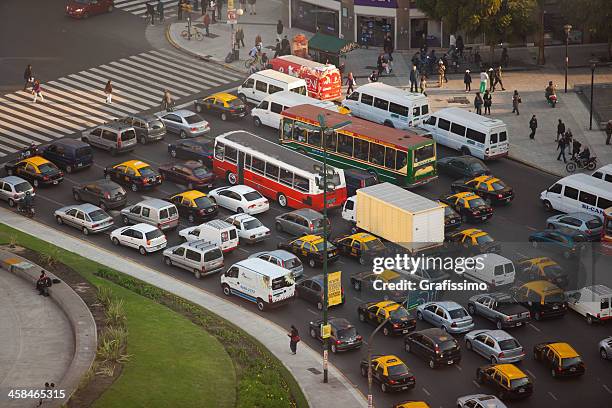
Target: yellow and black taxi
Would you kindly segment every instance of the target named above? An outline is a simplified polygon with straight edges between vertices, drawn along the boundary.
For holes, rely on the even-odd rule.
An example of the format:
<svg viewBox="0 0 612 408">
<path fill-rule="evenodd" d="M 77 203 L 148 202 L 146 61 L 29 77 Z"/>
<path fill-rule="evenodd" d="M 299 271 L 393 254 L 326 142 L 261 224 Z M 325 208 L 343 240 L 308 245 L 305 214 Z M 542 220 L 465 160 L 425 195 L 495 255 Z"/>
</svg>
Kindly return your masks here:
<svg viewBox="0 0 612 408">
<path fill-rule="evenodd" d="M 548 257 L 536 257 L 534 258 L 523 259 L 518 261 L 516 270 L 517 274 L 516 278 L 521 281 L 528 282 L 538 280 L 546 280 L 562 288 L 566 288 L 569 283 L 569 276 L 561 267 L 557 262 Z"/>
<path fill-rule="evenodd" d="M 570 344 L 562 342 L 546 342 L 537 344 L 533 348 L 534 358 L 537 361 L 541 361 L 550 368 L 552 377 L 573 376 L 580 376 L 585 374 L 585 366 L 580 356 Z"/>
<path fill-rule="evenodd" d="M 472 228 L 454 232 L 446 236 L 446 241 L 445 243 L 446 249 L 452 252 L 459 252 L 465 255 L 473 255 L 487 253 L 501 253 L 501 245 L 492 238 L 488 233 L 478 229 Z"/>
<path fill-rule="evenodd" d="M 478 383 L 487 385 L 495 389 L 497 394 L 502 400 L 524 398 L 530 396 L 533 392 L 533 384 L 529 377 L 513 364 L 490 364 L 478 368 L 476 372 L 476 379 Z"/>
<path fill-rule="evenodd" d="M 170 200 L 177 208 L 180 216 L 187 218 L 190 223 L 205 221 L 215 217 L 218 212 L 218 205 L 204 193 L 197 190 L 190 190 L 171 196 Z"/>
<path fill-rule="evenodd" d="M 316 235 L 306 235 L 297 239 L 287 242 L 278 243 L 278 248 L 286 250 L 293 253 L 313 268 L 323 263 L 324 249 L 324 242 L 323 237 Z M 335 262 L 339 257 L 339 252 L 335 245 L 328 241 L 327 246 L 327 252 L 328 262 Z"/>
<path fill-rule="evenodd" d="M 356 258 L 362 265 L 372 260 L 374 257 L 383 256 L 386 249 L 381 240 L 375 236 L 371 234 L 363 232 L 359 232 L 354 234 L 338 238 L 332 241 L 341 254 Z"/>
<path fill-rule="evenodd" d="M 460 214 L 463 222 L 484 222 L 493 216 L 493 208 L 485 202 L 481 197 L 474 193 L 470 192 L 460 192 L 441 198 L 440 201 L 448 205 Z"/>
<path fill-rule="evenodd" d="M 410 400 L 406 400 L 408 401 L 403 401 L 397 404 L 393 405 L 393 408 L 430 408 L 430 407 L 426 402 L 422 401 Z"/>
<path fill-rule="evenodd" d="M 410 370 L 400 358 L 394 355 L 374 355 L 369 362 L 363 358 L 360 363 L 360 372 L 363 377 L 368 377 L 368 363 L 370 363 L 373 381 L 379 384 L 382 392 L 399 391 L 406 391 L 414 388 L 416 383 L 415 378 Z"/>
<path fill-rule="evenodd" d="M 545 318 L 561 317 L 564 316 L 568 308 L 567 299 L 562 289 L 550 282 L 542 280 L 525 283 L 521 287 L 511 289 L 511 293 L 516 301 L 528 309 L 536 320 L 541 320 Z"/>
<path fill-rule="evenodd" d="M 9 176 L 16 175 L 30 182 L 36 188 L 43 185 L 56 185 L 62 182 L 65 174 L 54 164 L 48 160 L 40 156 L 32 156 L 22 159 L 9 162 L 5 164 L 5 170 Z"/>
<path fill-rule="evenodd" d="M 137 191 L 157 186 L 162 183 L 162 178 L 159 173 L 154 170 L 151 166 L 146 163 L 139 160 L 130 160 L 104 169 L 105 178 L 130 187 L 132 191 Z"/>
<path fill-rule="evenodd" d="M 382 328 L 382 333 L 386 336 L 393 334 L 399 335 L 406 334 L 412 331 L 416 328 L 416 319 L 400 304 L 394 301 L 387 300 L 385 301 L 364 303 L 358 306 L 358 314 L 360 322 L 366 322 L 371 324 L 377 326 L 386 320 L 386 324 Z"/>
<path fill-rule="evenodd" d="M 241 118 L 247 115 L 246 106 L 243 101 L 236 96 L 228 93 L 215 93 L 215 94 L 199 99 L 194 102 L 194 107 L 197 113 L 207 112 L 218 115 L 223 121 L 230 119 Z"/>
<path fill-rule="evenodd" d="M 357 349 L 361 347 L 363 343 L 363 339 L 361 335 L 359 335 L 356 328 L 345 318 L 331 317 L 328 320 L 331 330 L 329 340 L 330 348 L 333 353 Z M 309 332 L 311 337 L 320 341 L 323 341 L 321 330 L 323 323 L 323 319 L 309 322 Z"/>
<path fill-rule="evenodd" d="M 463 192 L 471 192 L 476 194 L 485 200 L 489 205 L 494 204 L 508 204 L 513 200 L 514 196 L 513 189 L 500 179 L 499 178 L 487 175 L 482 175 L 471 179 L 461 179 L 456 181 L 451 184 L 451 189 L 454 193 Z"/>
<path fill-rule="evenodd" d="M 437 202 L 444 208 L 444 220 L 445 232 L 453 230 L 461 226 L 462 222 L 461 216 L 450 206 L 440 201 Z"/>
</svg>

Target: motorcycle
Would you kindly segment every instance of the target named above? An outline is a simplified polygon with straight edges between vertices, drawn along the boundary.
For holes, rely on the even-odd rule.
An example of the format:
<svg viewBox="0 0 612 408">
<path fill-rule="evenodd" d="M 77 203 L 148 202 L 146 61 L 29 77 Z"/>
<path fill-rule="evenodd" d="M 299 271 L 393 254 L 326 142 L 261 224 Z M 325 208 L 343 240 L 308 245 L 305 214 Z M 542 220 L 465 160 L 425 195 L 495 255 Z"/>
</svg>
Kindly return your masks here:
<svg viewBox="0 0 612 408">
<path fill-rule="evenodd" d="M 35 215 L 35 210 L 33 206 L 34 205 L 25 206 L 21 200 L 18 204 L 17 209 L 18 213 L 22 214 L 28 218 L 33 218 Z"/>
<path fill-rule="evenodd" d="M 548 96 L 545 95 L 547 102 L 552 108 L 556 108 L 555 107 L 557 103 L 557 98 L 556 94 L 552 94 Z"/>
<path fill-rule="evenodd" d="M 578 158 L 574 159 L 572 158 L 566 165 L 566 170 L 570 173 L 575 172 L 577 168 L 585 168 L 590 171 L 594 170 L 597 166 L 597 158 L 594 156 L 592 156 L 588 159 Z"/>
</svg>

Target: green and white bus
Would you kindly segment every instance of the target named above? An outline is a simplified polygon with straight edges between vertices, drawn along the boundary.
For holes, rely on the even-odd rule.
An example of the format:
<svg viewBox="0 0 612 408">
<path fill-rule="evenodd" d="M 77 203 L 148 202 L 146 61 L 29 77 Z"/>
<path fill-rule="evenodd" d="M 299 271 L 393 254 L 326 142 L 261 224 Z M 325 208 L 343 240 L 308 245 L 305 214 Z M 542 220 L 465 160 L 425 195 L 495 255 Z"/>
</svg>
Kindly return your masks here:
<svg viewBox="0 0 612 408">
<path fill-rule="evenodd" d="M 318 116 L 322 114 L 328 127 L 350 120 L 350 124 L 336 130 L 326 137 L 327 144 L 326 151 L 330 165 L 341 168 L 359 168 L 377 175 L 380 182 L 388 182 L 404 187 L 412 187 L 430 182 L 437 177 L 436 162 L 436 144 L 430 134 L 421 129 L 413 128 L 402 130 L 388 127 L 338 113 L 311 105 L 298 105 L 283 111 L 280 129 L 280 143 L 294 150 L 321 160 L 323 156 L 322 137 L 319 129 Z"/>
</svg>

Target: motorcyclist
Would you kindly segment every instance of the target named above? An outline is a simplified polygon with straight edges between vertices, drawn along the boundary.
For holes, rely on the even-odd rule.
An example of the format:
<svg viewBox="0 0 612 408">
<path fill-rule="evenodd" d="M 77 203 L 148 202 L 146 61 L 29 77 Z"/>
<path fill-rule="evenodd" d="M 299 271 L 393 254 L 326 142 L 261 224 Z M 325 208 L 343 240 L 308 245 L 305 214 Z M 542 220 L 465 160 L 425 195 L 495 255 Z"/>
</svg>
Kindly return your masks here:
<svg viewBox="0 0 612 408">
<path fill-rule="evenodd" d="M 579 159 L 585 164 L 589 161 L 590 157 L 590 151 L 588 147 L 585 147 L 579 155 Z"/>
<path fill-rule="evenodd" d="M 21 200 L 19 209 L 22 211 L 29 211 L 32 207 L 32 199 L 31 192 L 27 191 L 25 194 L 24 198 Z"/>
<path fill-rule="evenodd" d="M 21 151 L 21 158 L 26 158 L 34 156 L 38 154 L 38 150 L 37 146 L 35 142 L 31 142 L 29 146 Z"/>
<path fill-rule="evenodd" d="M 549 83 L 545 90 L 545 96 L 548 102 L 550 99 L 550 97 L 556 93 L 555 86 L 553 85 L 553 81 L 549 81 Z"/>
</svg>

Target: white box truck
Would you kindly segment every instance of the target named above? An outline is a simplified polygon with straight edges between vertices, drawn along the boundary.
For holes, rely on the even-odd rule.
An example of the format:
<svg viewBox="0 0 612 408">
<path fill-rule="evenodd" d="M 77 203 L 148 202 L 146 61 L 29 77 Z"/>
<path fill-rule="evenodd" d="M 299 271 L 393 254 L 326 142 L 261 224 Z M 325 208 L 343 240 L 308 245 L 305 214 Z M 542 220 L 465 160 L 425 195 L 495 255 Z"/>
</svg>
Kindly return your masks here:
<svg viewBox="0 0 612 408">
<path fill-rule="evenodd" d="M 444 240 L 444 207 L 439 203 L 428 199 L 390 183 L 383 183 L 357 190 L 357 194 L 349 198 L 343 206 L 342 217 L 346 220 L 354 223 L 357 229 L 365 231 L 399 245 L 414 253 L 427 249 L 434 248 L 442 245 Z"/>
</svg>

